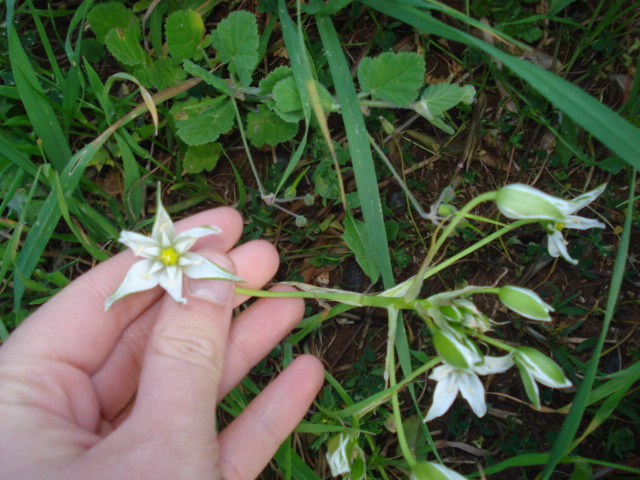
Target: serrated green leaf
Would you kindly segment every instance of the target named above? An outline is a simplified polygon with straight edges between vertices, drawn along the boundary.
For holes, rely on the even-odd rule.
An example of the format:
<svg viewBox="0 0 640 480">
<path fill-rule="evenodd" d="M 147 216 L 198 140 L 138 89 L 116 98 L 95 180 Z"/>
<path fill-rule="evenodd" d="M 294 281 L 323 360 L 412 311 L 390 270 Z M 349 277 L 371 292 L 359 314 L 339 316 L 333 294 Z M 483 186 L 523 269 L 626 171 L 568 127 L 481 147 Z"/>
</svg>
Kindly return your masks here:
<svg viewBox="0 0 640 480">
<path fill-rule="evenodd" d="M 424 84 L 425 66 L 423 58 L 418 54 L 410 52 L 386 52 L 375 58 L 365 57 L 361 62 L 358 69 L 358 77 L 362 91 L 368 93 L 377 98 L 395 105 L 404 106 L 415 100 L 418 94 L 418 89 Z"/>
<path fill-rule="evenodd" d="M 293 77 L 293 71 L 290 67 L 286 66 L 280 66 L 275 69 L 271 72 L 264 78 L 260 80 L 259 85 L 261 95 L 270 95 L 273 91 L 273 89 L 277 83 L 289 77 Z"/>
<path fill-rule="evenodd" d="M 176 105 L 170 110 L 176 121 L 176 127 L 178 136 L 188 145 L 193 146 L 213 142 L 222 134 L 232 129 L 235 113 L 232 105 L 226 96 L 213 99 L 208 98 L 199 102 L 194 103 L 189 101 Z"/>
<path fill-rule="evenodd" d="M 187 173 L 194 174 L 198 174 L 205 170 L 210 171 L 214 169 L 217 164 L 223 149 L 221 144 L 217 142 L 194 146 L 188 146 L 183 163 L 184 169 Z"/>
<path fill-rule="evenodd" d="M 257 22 L 255 16 L 247 11 L 234 11 L 227 18 L 221 21 L 211 35 L 211 41 L 218 54 L 220 61 L 229 65 L 229 70 L 238 75 L 242 84 L 248 86 L 251 82 L 251 75 L 259 60 L 258 56 L 259 40 Z"/>
<path fill-rule="evenodd" d="M 464 89 L 458 85 L 445 82 L 431 85 L 426 89 L 422 96 L 422 101 L 426 102 L 430 112 L 435 117 L 441 116 L 445 111 L 458 105 L 462 100 L 464 96 Z"/>
<path fill-rule="evenodd" d="M 314 190 L 316 194 L 325 199 L 329 199 L 334 200 L 340 198 L 340 192 L 338 180 L 336 174 L 335 167 L 332 160 L 328 159 L 323 159 L 318 164 L 313 173 Z"/>
<path fill-rule="evenodd" d="M 364 223 L 354 219 L 350 213 L 344 219 L 345 230 L 342 238 L 354 254 L 357 262 L 365 273 L 370 278 L 372 283 L 377 282 L 380 272 L 376 261 L 372 259 L 370 252 L 374 251 L 369 238 L 366 227 Z"/>
<path fill-rule="evenodd" d="M 275 102 L 274 109 L 282 119 L 288 122 L 297 122 L 304 118 L 303 106 L 295 80 L 292 76 L 280 81 L 273 87 L 273 98 Z"/>
<path fill-rule="evenodd" d="M 200 48 L 203 40 L 204 28 L 204 24 L 201 16 L 197 13 L 191 10 L 173 12 L 167 19 L 165 25 L 167 44 L 170 55 L 175 58 L 180 60 L 187 59 L 199 59 L 201 55 Z"/>
<path fill-rule="evenodd" d="M 153 63 L 152 67 L 148 69 L 148 77 L 149 81 L 154 88 L 158 90 L 162 90 L 179 83 L 185 80 L 187 76 L 185 70 L 181 68 L 168 58 L 160 58 Z"/>
<path fill-rule="evenodd" d="M 288 122 L 282 119 L 275 113 L 265 107 L 261 107 L 258 112 L 250 112 L 247 116 L 246 134 L 252 144 L 256 147 L 261 147 L 266 144 L 270 146 L 273 146 L 291 139 L 297 134 L 300 124 Z"/>
<path fill-rule="evenodd" d="M 199 66 L 188 60 L 185 60 L 183 65 L 186 72 L 198 78 L 202 78 L 205 83 L 230 96 L 233 96 L 233 91 L 223 79 L 216 76 Z"/>
<path fill-rule="evenodd" d="M 129 66 L 133 66 L 145 63 L 148 57 L 141 45 L 141 31 L 139 22 L 135 22 L 124 29 L 119 28 L 113 29 L 108 33 L 105 39 L 106 46 L 112 55 L 121 63 Z"/>
<path fill-rule="evenodd" d="M 113 28 L 126 29 L 131 24 L 135 17 L 134 13 L 120 2 L 108 2 L 100 4 L 91 9 L 87 15 L 87 20 L 98 41 L 104 44 L 106 37 Z"/>
<path fill-rule="evenodd" d="M 286 121 L 295 122 L 304 119 L 304 114 L 302 102 L 294 77 L 292 76 L 280 81 L 273 87 L 273 96 L 274 102 L 267 102 L 268 105 L 282 118 Z M 334 102 L 333 98 L 326 88 L 321 84 L 314 80 L 321 104 L 324 111 L 334 111 Z"/>
</svg>

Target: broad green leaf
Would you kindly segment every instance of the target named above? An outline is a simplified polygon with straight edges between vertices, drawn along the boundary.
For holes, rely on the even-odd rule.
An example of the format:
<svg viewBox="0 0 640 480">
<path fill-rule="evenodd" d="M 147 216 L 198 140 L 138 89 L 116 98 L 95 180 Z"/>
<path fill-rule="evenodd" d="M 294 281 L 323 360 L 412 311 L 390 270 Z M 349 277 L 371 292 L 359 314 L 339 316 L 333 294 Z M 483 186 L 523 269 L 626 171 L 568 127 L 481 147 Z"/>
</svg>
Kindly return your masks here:
<svg viewBox="0 0 640 480">
<path fill-rule="evenodd" d="M 248 86 L 251 82 L 251 75 L 259 60 L 258 56 L 259 40 L 257 22 L 255 16 L 247 11 L 234 11 L 227 18 L 221 21 L 211 35 L 211 41 L 218 54 L 220 61 L 229 65 L 229 70 L 238 75 L 242 84 Z"/>
<path fill-rule="evenodd" d="M 270 146 L 273 146 L 291 139 L 297 134 L 299 127 L 299 122 L 292 123 L 284 120 L 275 113 L 262 105 L 257 112 L 250 112 L 247 116 L 246 134 L 252 145 L 256 147 L 261 147 L 266 144 Z"/>
<path fill-rule="evenodd" d="M 148 79 L 155 89 L 162 90 L 177 84 L 185 80 L 187 76 L 185 70 L 181 68 L 168 58 L 161 58 L 153 62 L 152 67 L 148 69 Z"/>
<path fill-rule="evenodd" d="M 377 263 L 370 254 L 373 250 L 365 224 L 353 218 L 349 212 L 344 220 L 345 231 L 342 237 L 347 245 L 354 254 L 356 260 L 366 275 L 370 277 L 372 284 L 377 281 L 380 273 Z"/>
<path fill-rule="evenodd" d="M 431 114 L 435 117 L 439 117 L 447 110 L 456 106 L 462 101 L 464 93 L 464 89 L 458 85 L 445 82 L 431 85 L 425 90 L 422 96 L 422 101 L 425 101 Z"/>
<path fill-rule="evenodd" d="M 185 60 L 183 65 L 186 72 L 198 78 L 202 78 L 204 82 L 229 96 L 233 96 L 233 91 L 225 81 L 225 80 L 214 75 L 210 72 L 188 60 Z"/>
<path fill-rule="evenodd" d="M 213 142 L 222 134 L 227 132 L 233 127 L 234 117 L 234 111 L 233 106 L 227 97 L 218 97 L 214 99 L 208 98 L 194 104 L 188 101 L 174 106 L 170 111 L 176 120 L 176 127 L 178 136 L 188 145 L 193 146 Z"/>
<path fill-rule="evenodd" d="M 145 63 L 148 57 L 141 45 L 141 31 L 139 22 L 134 22 L 124 29 L 119 28 L 110 30 L 105 39 L 106 46 L 113 56 L 121 63 L 125 65 L 132 66 Z"/>
<path fill-rule="evenodd" d="M 334 165 L 332 159 L 323 159 L 318 164 L 313 173 L 314 190 L 316 194 L 325 199 L 338 199 L 340 196 L 339 184 L 338 182 Z"/>
<path fill-rule="evenodd" d="M 135 18 L 134 13 L 119 2 L 107 2 L 95 6 L 87 15 L 87 20 L 98 41 L 104 44 L 106 37 L 112 29 L 127 29 Z"/>
<path fill-rule="evenodd" d="M 273 89 L 274 104 L 273 108 L 284 120 L 292 122 L 302 120 L 304 116 L 302 101 L 300 97 L 296 82 L 293 77 L 287 77 L 276 84 Z M 324 111 L 330 111 L 334 110 L 333 103 L 333 98 L 326 88 L 321 84 L 314 80 L 317 92 L 320 98 L 321 105 Z"/>
<path fill-rule="evenodd" d="M 391 52 L 386 52 L 375 58 L 365 57 L 361 62 L 358 69 L 358 76 L 362 91 L 369 93 L 375 97 L 395 105 L 404 106 L 415 100 L 418 94 L 418 89 L 424 84 L 425 68 L 425 63 L 422 57 L 416 53 L 408 52 L 395 53 Z"/>
<path fill-rule="evenodd" d="M 207 143 L 202 145 L 192 146 L 188 146 L 183 163 L 184 169 L 187 173 L 195 174 L 200 173 L 205 170 L 212 171 L 216 166 L 223 150 L 222 145 L 217 142 L 213 143 Z"/>
<path fill-rule="evenodd" d="M 277 83 L 273 89 L 273 96 L 275 103 L 274 109 L 282 119 L 288 122 L 297 122 L 304 118 L 303 106 L 296 84 L 295 80 L 292 76 L 284 79 Z"/>
<path fill-rule="evenodd" d="M 165 25 L 167 44 L 170 55 L 175 58 L 180 60 L 187 59 L 199 59 L 201 55 L 200 48 L 203 40 L 204 30 L 204 24 L 201 16 L 197 13 L 191 10 L 173 12 L 167 19 Z"/>
</svg>

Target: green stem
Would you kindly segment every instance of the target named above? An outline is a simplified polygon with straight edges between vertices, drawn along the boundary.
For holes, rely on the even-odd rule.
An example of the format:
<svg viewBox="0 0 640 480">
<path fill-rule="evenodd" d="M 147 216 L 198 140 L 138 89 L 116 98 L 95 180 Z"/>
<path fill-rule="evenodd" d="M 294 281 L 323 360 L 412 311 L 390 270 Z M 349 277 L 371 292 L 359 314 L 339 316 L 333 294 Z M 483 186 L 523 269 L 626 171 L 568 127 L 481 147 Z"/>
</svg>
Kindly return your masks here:
<svg viewBox="0 0 640 480">
<path fill-rule="evenodd" d="M 485 335 L 478 332 L 475 336 L 477 338 L 488 344 L 492 345 L 502 350 L 512 353 L 516 351 L 517 349 L 506 343 L 497 339 Z"/>
<path fill-rule="evenodd" d="M 484 246 L 499 237 L 523 225 L 531 223 L 536 223 L 539 221 L 535 220 L 521 219 L 500 229 L 453 256 L 433 267 L 424 275 L 424 280 L 439 272 L 445 268 L 456 262 L 478 249 Z"/>
<path fill-rule="evenodd" d="M 417 297 L 421 288 L 423 280 L 427 277 L 427 272 L 433 259 L 445 241 L 451 234 L 459 223 L 464 220 L 466 215 L 474 208 L 481 203 L 495 199 L 497 192 L 487 192 L 476 197 L 471 200 L 460 210 L 455 213 L 451 221 L 440 235 L 435 243 L 433 243 L 415 279 L 405 295 L 405 300 L 412 301 Z"/>
<path fill-rule="evenodd" d="M 409 447 L 404 430 L 400 408 L 398 390 L 395 390 L 392 395 L 391 398 L 393 413 L 396 429 L 396 434 L 401 452 L 410 469 L 412 469 L 417 462 L 412 453 Z M 391 388 L 395 388 L 397 384 L 395 372 L 395 355 L 392 350 L 389 360 L 389 384 Z"/>
<path fill-rule="evenodd" d="M 412 304 L 408 303 L 402 298 L 377 296 L 373 295 L 366 295 L 355 293 L 308 292 L 300 291 L 272 291 L 254 290 L 236 286 L 235 293 L 257 297 L 292 298 L 321 299 L 335 301 L 342 303 L 358 306 L 363 306 L 385 308 L 389 306 L 394 306 L 399 309 L 405 309 L 412 308 Z"/>
<path fill-rule="evenodd" d="M 249 163 L 257 183 L 258 188 L 262 199 L 263 199 L 267 196 L 259 175 L 255 166 L 247 140 L 245 132 L 242 123 L 242 119 L 236 101 L 234 97 L 230 97 L 230 99 L 234 108 L 238 125 L 238 127 Z"/>
</svg>

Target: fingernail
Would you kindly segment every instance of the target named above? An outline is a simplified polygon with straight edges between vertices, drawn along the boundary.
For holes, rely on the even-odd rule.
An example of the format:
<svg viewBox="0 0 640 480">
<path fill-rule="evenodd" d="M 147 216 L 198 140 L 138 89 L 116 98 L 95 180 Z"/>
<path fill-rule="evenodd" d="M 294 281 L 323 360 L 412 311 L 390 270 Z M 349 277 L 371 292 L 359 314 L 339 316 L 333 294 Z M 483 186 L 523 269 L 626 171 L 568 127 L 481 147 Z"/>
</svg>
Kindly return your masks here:
<svg viewBox="0 0 640 480">
<path fill-rule="evenodd" d="M 187 288 L 190 296 L 202 300 L 218 305 L 225 305 L 228 301 L 232 294 L 235 286 L 234 282 L 227 280 L 191 279 L 190 277 Z M 198 252 L 217 265 L 231 272 L 235 272 L 235 268 L 232 262 L 226 255 L 218 253 Z"/>
</svg>

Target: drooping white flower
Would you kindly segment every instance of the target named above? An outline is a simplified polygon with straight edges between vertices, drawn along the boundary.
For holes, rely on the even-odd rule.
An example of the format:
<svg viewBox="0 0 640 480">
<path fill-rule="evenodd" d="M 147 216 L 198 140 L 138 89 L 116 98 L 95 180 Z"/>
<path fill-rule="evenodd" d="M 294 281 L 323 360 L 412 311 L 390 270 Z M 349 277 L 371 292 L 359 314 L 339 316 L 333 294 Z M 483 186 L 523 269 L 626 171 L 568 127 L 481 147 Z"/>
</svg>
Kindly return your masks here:
<svg viewBox="0 0 640 480">
<path fill-rule="evenodd" d="M 179 303 L 186 303 L 186 299 L 182 296 L 183 275 L 196 279 L 214 279 L 236 281 L 243 280 L 202 256 L 189 250 L 199 238 L 209 235 L 221 233 L 221 228 L 214 226 L 205 226 L 191 229 L 178 234 L 168 214 L 162 205 L 158 187 L 157 200 L 158 205 L 151 236 L 149 237 L 130 231 L 122 231 L 118 240 L 132 249 L 135 255 L 144 258 L 132 266 L 115 293 L 105 300 L 105 311 L 109 309 L 114 302 L 130 294 L 150 289 L 160 285 Z"/>
<path fill-rule="evenodd" d="M 357 443 L 357 438 L 350 434 L 342 432 L 335 436 L 328 442 L 327 449 L 326 458 L 330 468 L 332 476 L 344 475 L 348 474 L 349 480 L 360 480 L 366 477 L 366 463 L 364 453 Z"/>
<path fill-rule="evenodd" d="M 514 363 L 510 355 L 500 357 L 484 356 L 484 363 L 468 369 L 457 369 L 446 363 L 435 368 L 429 378 L 438 382 L 433 395 L 433 402 L 423 421 L 427 422 L 446 413 L 454 401 L 459 392 L 467 401 L 475 414 L 479 417 L 485 416 L 487 410 L 485 399 L 485 393 L 483 385 L 477 374 L 484 375 L 503 372 L 510 368 Z"/>
<path fill-rule="evenodd" d="M 495 200 L 499 210 L 508 218 L 517 219 L 536 219 L 542 221 L 548 234 L 548 253 L 553 257 L 563 256 L 566 260 L 573 264 L 579 263 L 570 257 L 566 249 L 567 242 L 563 237 L 561 231 L 566 228 L 583 230 L 593 228 L 605 228 L 604 224 L 597 220 L 573 215 L 578 211 L 588 205 L 605 191 L 606 183 L 571 200 L 567 200 L 556 198 L 530 186 L 522 184 L 506 185 L 498 191 Z"/>
<path fill-rule="evenodd" d="M 571 386 L 572 382 L 567 378 L 562 370 L 555 362 L 539 351 L 530 347 L 519 347 L 514 353 L 514 357 L 515 363 L 519 369 L 525 390 L 528 396 L 536 408 L 540 408 L 539 390 L 536 381 L 550 388 L 566 388 Z"/>
</svg>

